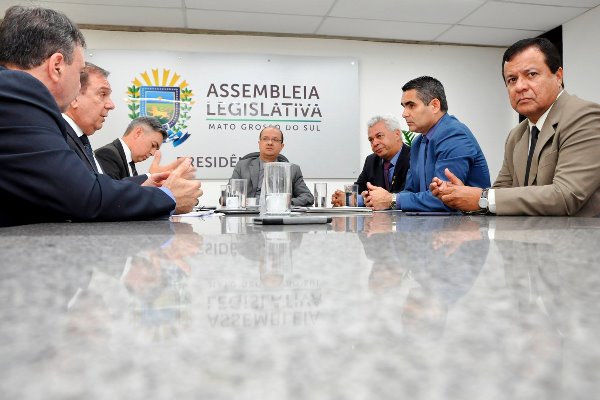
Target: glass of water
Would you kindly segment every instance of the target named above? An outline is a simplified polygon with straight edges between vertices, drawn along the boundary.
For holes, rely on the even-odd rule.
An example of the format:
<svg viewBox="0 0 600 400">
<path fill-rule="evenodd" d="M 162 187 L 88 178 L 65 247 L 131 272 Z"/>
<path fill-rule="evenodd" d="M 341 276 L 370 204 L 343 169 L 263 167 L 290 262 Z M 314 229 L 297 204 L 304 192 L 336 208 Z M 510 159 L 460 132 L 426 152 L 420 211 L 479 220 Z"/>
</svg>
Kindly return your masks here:
<svg viewBox="0 0 600 400">
<path fill-rule="evenodd" d="M 315 183 L 314 186 L 314 203 L 315 207 L 327 207 L 327 184 L 325 183 Z"/>
</svg>

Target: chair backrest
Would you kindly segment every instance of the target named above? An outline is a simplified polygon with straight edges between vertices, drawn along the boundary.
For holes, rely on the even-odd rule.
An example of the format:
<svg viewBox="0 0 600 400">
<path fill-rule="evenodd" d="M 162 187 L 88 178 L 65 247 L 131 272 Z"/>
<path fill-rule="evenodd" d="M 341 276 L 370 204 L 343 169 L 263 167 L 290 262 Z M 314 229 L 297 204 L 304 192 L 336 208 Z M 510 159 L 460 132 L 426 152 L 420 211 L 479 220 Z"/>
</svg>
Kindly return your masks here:
<svg viewBox="0 0 600 400">
<path fill-rule="evenodd" d="M 259 152 L 253 152 L 247 154 L 240 159 L 241 160 L 249 159 L 254 158 L 258 158 L 260 154 Z M 277 161 L 280 162 L 289 162 L 289 161 L 284 155 L 280 154 L 279 154 L 277 158 Z"/>
</svg>

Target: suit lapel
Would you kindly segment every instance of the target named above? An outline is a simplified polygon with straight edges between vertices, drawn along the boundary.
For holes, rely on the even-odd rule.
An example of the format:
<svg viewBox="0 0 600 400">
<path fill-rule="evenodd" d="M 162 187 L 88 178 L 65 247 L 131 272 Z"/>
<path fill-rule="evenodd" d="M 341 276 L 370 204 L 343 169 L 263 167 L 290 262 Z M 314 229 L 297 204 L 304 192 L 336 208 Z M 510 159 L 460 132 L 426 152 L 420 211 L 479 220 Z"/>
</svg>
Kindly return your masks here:
<svg viewBox="0 0 600 400">
<path fill-rule="evenodd" d="M 524 186 L 524 181 L 529 148 L 529 132 L 527 120 L 525 120 L 519 128 L 521 130 L 520 135 L 520 139 L 516 143 L 514 150 L 513 157 L 513 163 L 515 167 L 515 171 L 516 179 L 520 186 Z"/>
<path fill-rule="evenodd" d="M 250 170 L 250 185 L 255 188 L 258 187 L 259 179 L 260 163 L 259 158 L 256 158 L 251 160 L 250 165 L 249 172 Z"/>
<path fill-rule="evenodd" d="M 75 144 L 75 145 L 83 156 L 88 162 L 89 166 L 93 172 L 96 170 L 94 160 L 90 160 L 90 159 L 85 150 L 81 141 L 74 130 L 73 129 L 70 124 L 65 121 L 66 129 L 67 134 L 69 135 L 71 139 Z"/>
<path fill-rule="evenodd" d="M 122 165 L 128 177 L 131 176 L 129 165 L 127 163 L 127 159 L 122 145 L 119 139 L 114 139 L 113 143 L 117 150 L 120 156 L 122 161 Z"/>
<path fill-rule="evenodd" d="M 375 162 L 374 175 L 372 184 L 385 188 L 385 182 L 384 178 L 383 165 L 384 161 L 381 157 L 375 156 Z"/>
<path fill-rule="evenodd" d="M 560 111 L 562 108 L 562 104 L 567 102 L 570 95 L 565 91 L 556 101 L 546 119 L 543 126 L 540 131 L 532 159 L 528 184 L 531 185 L 536 178 L 539 164 L 540 155 L 542 150 L 549 141 L 554 137 L 559 120 L 560 115 Z"/>
<path fill-rule="evenodd" d="M 403 144 L 401 150 L 400 154 L 396 162 L 394 169 L 394 175 L 392 180 L 391 191 L 395 193 L 401 190 L 401 184 L 405 178 L 400 176 L 404 170 L 403 166 L 410 154 L 410 149 L 407 145 Z"/>
</svg>

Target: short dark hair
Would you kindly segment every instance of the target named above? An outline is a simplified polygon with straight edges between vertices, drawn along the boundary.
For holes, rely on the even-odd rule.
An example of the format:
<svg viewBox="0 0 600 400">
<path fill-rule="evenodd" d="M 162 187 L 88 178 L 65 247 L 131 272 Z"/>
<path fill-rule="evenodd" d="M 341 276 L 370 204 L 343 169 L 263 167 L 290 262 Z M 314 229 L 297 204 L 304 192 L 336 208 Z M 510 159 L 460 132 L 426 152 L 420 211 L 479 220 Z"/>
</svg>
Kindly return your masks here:
<svg viewBox="0 0 600 400">
<path fill-rule="evenodd" d="M 545 38 L 526 38 L 518 41 L 509 47 L 505 52 L 503 56 L 501 68 L 503 80 L 505 80 L 504 73 L 504 66 L 506 62 L 510 62 L 513 58 L 515 56 L 532 47 L 537 48 L 544 55 L 545 63 L 553 74 L 557 72 L 558 69 L 562 67 L 562 60 L 558 49 L 551 41 Z"/>
<path fill-rule="evenodd" d="M 448 111 L 448 106 L 443 85 L 439 80 L 429 76 L 422 76 L 409 81 L 402 87 L 402 91 L 405 92 L 413 89 L 417 91 L 417 97 L 426 105 L 436 98 L 440 101 L 440 109 L 444 112 Z"/>
<path fill-rule="evenodd" d="M 25 70 L 39 66 L 54 53 L 61 53 L 69 65 L 73 62 L 74 50 L 77 45 L 85 47 L 85 39 L 78 27 L 63 13 L 55 10 L 38 7 L 34 8 L 19 6 L 12 6 L 6 12 L 0 27 L 0 65 L 12 65 Z"/>
<path fill-rule="evenodd" d="M 262 137 L 262 135 L 263 131 L 267 129 L 267 128 L 271 128 L 275 129 L 279 131 L 281 135 L 281 142 L 282 144 L 284 140 L 284 136 L 282 131 L 279 127 L 272 125 L 268 125 L 261 130 L 259 134 L 259 141 Z"/>
<path fill-rule="evenodd" d="M 106 79 L 110 74 L 110 72 L 90 62 L 85 62 L 85 66 L 80 75 L 80 81 L 81 87 L 79 92 L 84 93 L 89 85 L 89 77 L 91 73 L 95 73 L 101 75 Z"/>
<path fill-rule="evenodd" d="M 163 140 L 167 139 L 168 135 L 166 130 L 158 119 L 154 117 L 148 116 L 143 116 L 134 119 L 131 121 L 123 135 L 124 137 L 128 135 L 138 126 L 142 125 L 147 127 L 151 129 L 152 131 L 161 133 Z"/>
</svg>

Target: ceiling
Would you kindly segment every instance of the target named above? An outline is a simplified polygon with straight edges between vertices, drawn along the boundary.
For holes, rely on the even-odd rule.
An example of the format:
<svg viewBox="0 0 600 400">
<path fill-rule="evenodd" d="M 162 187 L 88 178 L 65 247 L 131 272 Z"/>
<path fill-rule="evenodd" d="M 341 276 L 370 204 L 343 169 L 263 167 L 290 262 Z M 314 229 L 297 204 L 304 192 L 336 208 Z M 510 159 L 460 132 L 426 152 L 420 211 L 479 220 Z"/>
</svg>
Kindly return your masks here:
<svg viewBox="0 0 600 400">
<path fill-rule="evenodd" d="M 74 0 L 46 1 L 0 0 L 1 14 L 12 4 L 33 4 L 61 10 L 84 28 L 139 30 L 153 30 L 171 32 L 221 32 L 283 35 L 309 37 L 336 37 L 405 42 L 452 43 L 497 46 L 507 46 L 519 39 L 538 35 L 554 28 L 600 5 L 600 0 L 370 0 L 111 0 Z"/>
</svg>

